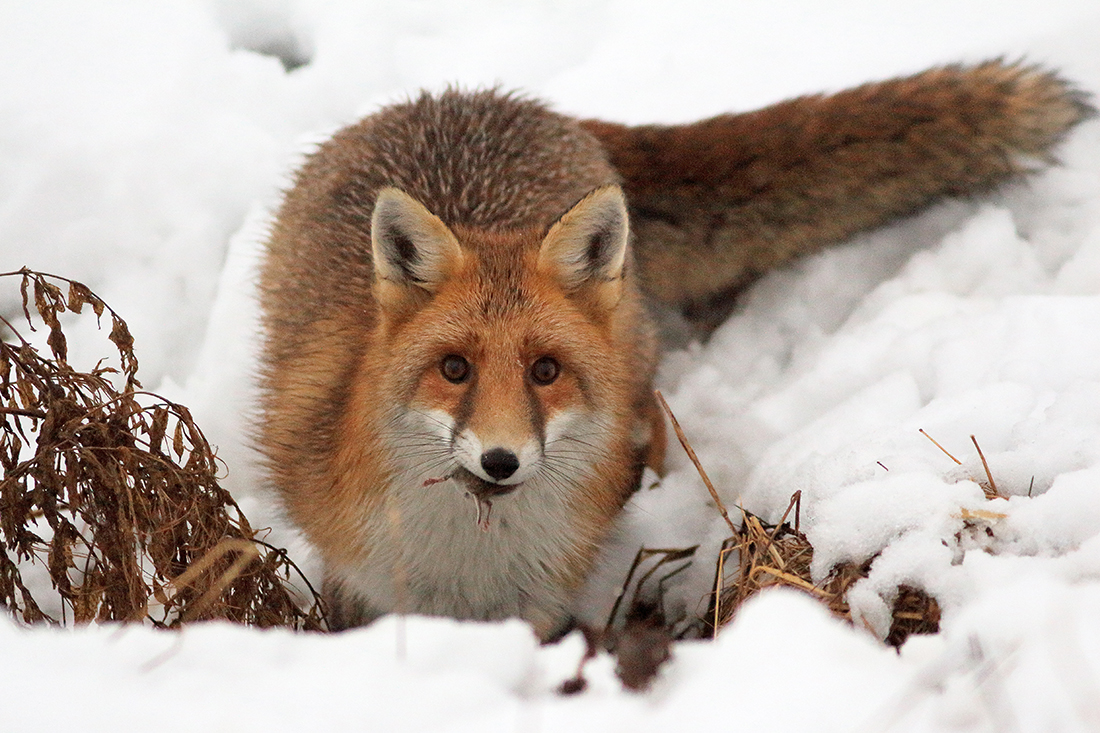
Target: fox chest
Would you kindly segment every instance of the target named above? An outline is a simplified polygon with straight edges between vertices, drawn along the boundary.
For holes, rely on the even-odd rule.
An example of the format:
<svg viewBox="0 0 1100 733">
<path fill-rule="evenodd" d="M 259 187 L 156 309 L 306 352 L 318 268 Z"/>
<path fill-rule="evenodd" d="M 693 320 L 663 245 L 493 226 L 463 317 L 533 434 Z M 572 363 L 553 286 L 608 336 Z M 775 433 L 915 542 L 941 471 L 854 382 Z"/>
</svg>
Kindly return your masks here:
<svg viewBox="0 0 1100 733">
<path fill-rule="evenodd" d="M 568 601 L 596 547 L 585 541 L 571 513 L 567 495 L 550 483 L 532 482 L 505 496 L 495 497 L 488 508 L 471 498 L 452 480 L 426 486 L 414 482 L 392 489 L 365 529 L 367 550 L 362 563 L 342 580 L 376 613 L 405 612 L 483 620 L 520 617 L 539 627 L 551 627 L 567 615 Z"/>
</svg>

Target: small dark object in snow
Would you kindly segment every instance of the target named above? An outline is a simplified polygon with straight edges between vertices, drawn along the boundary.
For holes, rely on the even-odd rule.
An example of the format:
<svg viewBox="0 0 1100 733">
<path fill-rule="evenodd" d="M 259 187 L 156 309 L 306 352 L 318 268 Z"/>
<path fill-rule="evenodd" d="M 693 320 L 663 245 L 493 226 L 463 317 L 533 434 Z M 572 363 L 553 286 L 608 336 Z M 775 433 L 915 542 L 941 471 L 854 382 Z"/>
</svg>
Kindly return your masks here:
<svg viewBox="0 0 1100 733">
<path fill-rule="evenodd" d="M 579 663 L 574 677 L 566 680 L 559 686 L 558 691 L 560 695 L 574 695 L 584 692 L 587 688 L 588 684 L 583 674 L 584 668 L 588 661 L 595 657 L 601 645 L 604 634 L 586 625 L 579 625 L 578 628 L 583 635 L 586 645 L 586 650 Z"/>
<path fill-rule="evenodd" d="M 885 641 L 888 645 L 899 648 L 911 634 L 938 634 L 941 612 L 937 600 L 921 589 L 902 584 L 898 589 L 898 595 L 894 603 L 892 624 Z"/>
<path fill-rule="evenodd" d="M 651 613 L 646 613 L 641 609 L 629 618 L 623 630 L 617 633 L 613 652 L 617 660 L 616 673 L 626 688 L 636 691 L 647 690 L 663 664 L 671 658 L 672 633 L 663 616 L 654 606 Z"/>
<path fill-rule="evenodd" d="M 579 673 L 575 677 L 568 679 L 561 683 L 558 690 L 560 695 L 569 696 L 582 693 L 587 689 L 587 680 Z"/>
</svg>

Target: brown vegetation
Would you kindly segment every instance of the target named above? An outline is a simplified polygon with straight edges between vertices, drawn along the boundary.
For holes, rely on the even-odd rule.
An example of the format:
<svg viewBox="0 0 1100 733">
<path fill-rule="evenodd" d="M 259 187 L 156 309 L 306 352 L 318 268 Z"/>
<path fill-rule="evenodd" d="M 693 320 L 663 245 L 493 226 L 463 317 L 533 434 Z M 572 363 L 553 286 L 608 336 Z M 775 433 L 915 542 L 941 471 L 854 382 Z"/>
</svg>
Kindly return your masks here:
<svg viewBox="0 0 1100 733">
<path fill-rule="evenodd" d="M 801 492 L 795 492 L 787 509 L 777 524 L 769 524 L 740 507 L 741 525 L 735 525 L 677 421 L 659 392 L 658 400 L 666 412 L 677 436 L 701 477 L 732 534 L 723 544 L 716 563 L 715 584 L 708 612 L 702 620 L 712 636 L 732 620 L 743 603 L 764 589 L 775 587 L 786 587 L 807 593 L 825 605 L 834 615 L 851 623 L 852 617 L 846 597 L 849 589 L 858 581 L 868 575 L 873 557 L 860 564 L 847 563 L 835 566 L 821 583 L 815 583 L 810 572 L 814 549 L 799 527 Z M 935 633 L 939 631 L 940 610 L 937 601 L 919 588 L 900 586 L 895 600 L 891 626 L 885 641 L 898 648 L 911 633 Z M 729 573 L 726 566 L 732 556 L 737 571 Z"/>
<path fill-rule="evenodd" d="M 262 543 L 228 492 L 217 483 L 217 458 L 186 407 L 141 389 L 132 338 L 123 319 L 82 283 L 24 269 L 0 276 L 20 279 L 24 318 L 32 332 L 37 319 L 48 329 L 46 357 L 8 319 L 0 317 L 7 334 L 0 344 L 0 541 L 0 603 L 25 622 L 72 623 L 149 620 L 154 626 L 174 628 L 188 621 L 223 619 L 254 625 L 317 629 L 323 627 L 323 614 L 311 589 L 284 551 Z M 66 340 L 59 317 L 66 312 L 79 313 L 89 306 L 98 320 L 110 318 L 110 339 L 119 355 L 118 369 L 100 362 L 88 373 L 69 365 Z M 52 590 L 31 579 L 45 570 Z M 306 602 L 290 582 L 294 577 L 305 590 Z"/>
</svg>

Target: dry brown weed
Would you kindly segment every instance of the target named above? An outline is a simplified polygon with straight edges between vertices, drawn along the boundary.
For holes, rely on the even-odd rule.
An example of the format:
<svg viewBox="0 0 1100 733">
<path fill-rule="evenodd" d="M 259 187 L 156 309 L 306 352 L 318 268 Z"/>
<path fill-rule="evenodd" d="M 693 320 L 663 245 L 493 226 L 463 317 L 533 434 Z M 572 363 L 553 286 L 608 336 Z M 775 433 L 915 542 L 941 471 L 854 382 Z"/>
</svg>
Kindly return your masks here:
<svg viewBox="0 0 1100 733">
<path fill-rule="evenodd" d="M 720 550 L 715 571 L 715 582 L 708 609 L 701 622 L 712 637 L 732 620 L 743 603 L 766 588 L 787 587 L 806 593 L 826 606 L 834 615 L 851 623 L 852 619 L 847 597 L 849 589 L 857 582 L 868 575 L 873 557 L 862 563 L 847 563 L 835 566 L 821 583 L 815 583 L 810 572 L 814 549 L 800 528 L 800 492 L 795 492 L 782 518 L 776 524 L 770 524 L 740 507 L 741 525 L 734 523 L 667 403 L 658 391 L 657 397 L 669 418 L 675 433 L 711 495 L 731 533 Z M 894 606 L 892 624 L 885 641 L 897 648 L 911 633 L 935 633 L 939 630 L 940 610 L 936 600 L 918 588 L 901 585 Z M 728 565 L 735 562 L 735 569 L 731 572 Z"/>
<path fill-rule="evenodd" d="M 7 334 L 0 344 L 0 539 L 0 602 L 23 622 L 74 623 L 146 620 L 159 627 L 176 627 L 188 621 L 223 619 L 251 625 L 322 629 L 323 615 L 315 594 L 284 551 L 261 541 L 229 493 L 219 485 L 217 457 L 186 407 L 141 389 L 133 341 L 124 320 L 84 284 L 24 268 L 0 276 L 19 280 L 26 326 L 34 331 L 37 318 L 48 329 L 46 357 L 7 319 L 0 317 Z M 110 319 L 109 338 L 118 354 L 117 369 L 102 361 L 87 373 L 70 367 L 61 315 L 81 312 L 87 306 L 99 321 Z M 45 568 L 55 597 L 45 598 L 44 584 L 28 583 L 24 575 Z"/>
</svg>

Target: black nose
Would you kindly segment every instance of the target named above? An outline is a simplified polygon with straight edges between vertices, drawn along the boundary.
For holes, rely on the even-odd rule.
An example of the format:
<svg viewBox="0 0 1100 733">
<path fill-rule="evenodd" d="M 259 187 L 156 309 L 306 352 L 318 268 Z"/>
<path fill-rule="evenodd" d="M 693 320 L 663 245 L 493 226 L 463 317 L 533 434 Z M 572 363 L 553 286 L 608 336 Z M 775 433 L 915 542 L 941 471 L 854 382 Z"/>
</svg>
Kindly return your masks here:
<svg viewBox="0 0 1100 733">
<path fill-rule="evenodd" d="M 510 451 L 502 448 L 495 448 L 483 453 L 481 457 L 481 465 L 485 472 L 495 480 L 500 481 L 510 477 L 519 467 L 519 461 L 516 455 Z"/>
</svg>

